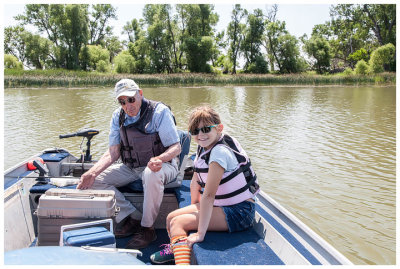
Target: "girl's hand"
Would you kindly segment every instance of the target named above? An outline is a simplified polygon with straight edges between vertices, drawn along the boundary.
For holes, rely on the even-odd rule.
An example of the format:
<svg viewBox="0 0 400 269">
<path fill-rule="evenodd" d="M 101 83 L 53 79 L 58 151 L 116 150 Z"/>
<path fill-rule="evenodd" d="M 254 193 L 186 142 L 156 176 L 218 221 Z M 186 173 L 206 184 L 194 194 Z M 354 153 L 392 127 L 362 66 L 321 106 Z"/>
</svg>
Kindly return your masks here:
<svg viewBox="0 0 400 269">
<path fill-rule="evenodd" d="M 204 240 L 204 236 L 202 236 L 197 233 L 194 233 L 190 235 L 187 238 L 187 242 L 188 246 L 192 249 L 193 244 L 198 242 L 202 242 Z"/>
</svg>

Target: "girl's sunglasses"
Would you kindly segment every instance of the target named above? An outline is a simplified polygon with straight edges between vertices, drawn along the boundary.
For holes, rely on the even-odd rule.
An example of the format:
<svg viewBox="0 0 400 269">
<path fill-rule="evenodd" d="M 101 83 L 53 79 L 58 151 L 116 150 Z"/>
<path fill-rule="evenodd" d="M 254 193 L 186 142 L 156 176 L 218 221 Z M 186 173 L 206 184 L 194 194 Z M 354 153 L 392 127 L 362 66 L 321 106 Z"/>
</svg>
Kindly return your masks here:
<svg viewBox="0 0 400 269">
<path fill-rule="evenodd" d="M 128 98 L 124 100 L 125 99 L 118 99 L 119 104 L 122 106 L 124 106 L 126 104 L 126 100 L 128 103 L 135 103 L 135 97 L 128 97 Z"/>
<path fill-rule="evenodd" d="M 193 135 L 198 135 L 201 130 L 203 134 L 204 133 L 208 133 L 213 129 L 211 128 L 216 127 L 219 125 L 217 124 L 218 125 L 206 126 L 205 126 L 201 128 L 197 128 L 193 130 L 194 131 L 190 133 Z"/>
</svg>

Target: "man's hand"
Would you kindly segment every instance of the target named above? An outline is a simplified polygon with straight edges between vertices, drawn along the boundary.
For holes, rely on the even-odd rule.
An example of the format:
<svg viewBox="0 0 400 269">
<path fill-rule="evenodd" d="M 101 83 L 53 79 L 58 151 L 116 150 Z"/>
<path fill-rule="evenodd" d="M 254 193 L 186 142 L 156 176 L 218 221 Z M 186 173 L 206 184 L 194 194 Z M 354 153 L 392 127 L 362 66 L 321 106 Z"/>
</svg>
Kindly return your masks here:
<svg viewBox="0 0 400 269">
<path fill-rule="evenodd" d="M 156 172 L 160 171 L 162 167 L 162 163 L 163 163 L 161 159 L 157 157 L 152 157 L 149 161 L 147 165 L 147 166 L 151 171 Z"/>
<path fill-rule="evenodd" d="M 86 189 L 90 188 L 93 184 L 95 180 L 96 176 L 93 172 L 88 171 L 82 175 L 79 182 L 77 186 L 77 189 Z"/>
</svg>

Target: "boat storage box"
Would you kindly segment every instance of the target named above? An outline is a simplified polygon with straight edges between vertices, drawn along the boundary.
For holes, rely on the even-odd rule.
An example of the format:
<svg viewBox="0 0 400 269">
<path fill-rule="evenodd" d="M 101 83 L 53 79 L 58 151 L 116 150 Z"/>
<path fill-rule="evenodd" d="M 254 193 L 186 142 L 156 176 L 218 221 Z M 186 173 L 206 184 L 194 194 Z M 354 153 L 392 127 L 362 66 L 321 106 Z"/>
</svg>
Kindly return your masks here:
<svg viewBox="0 0 400 269">
<path fill-rule="evenodd" d="M 46 191 L 40 198 L 37 210 L 38 224 L 38 240 L 37 244 L 40 246 L 54 246 L 59 245 L 60 235 L 60 229 L 62 225 L 66 225 L 92 221 L 109 218 L 114 218 L 118 211 L 115 205 L 116 204 L 114 191 L 110 190 L 85 190 L 52 188 Z"/>
<path fill-rule="evenodd" d="M 63 232 L 63 246 L 74 246 L 78 247 L 83 246 L 106 247 L 116 248 L 116 244 L 115 237 L 112 232 L 108 231 L 105 227 L 91 227 L 87 228 L 74 230 Z"/>
</svg>

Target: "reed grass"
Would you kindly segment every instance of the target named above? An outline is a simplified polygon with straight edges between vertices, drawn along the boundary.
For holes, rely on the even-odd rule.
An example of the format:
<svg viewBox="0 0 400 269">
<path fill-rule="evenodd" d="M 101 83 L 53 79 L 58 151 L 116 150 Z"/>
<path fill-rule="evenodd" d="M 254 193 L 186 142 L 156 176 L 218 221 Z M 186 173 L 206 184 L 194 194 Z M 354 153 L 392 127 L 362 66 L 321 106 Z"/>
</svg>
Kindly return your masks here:
<svg viewBox="0 0 400 269">
<path fill-rule="evenodd" d="M 113 87 L 117 81 L 123 78 L 129 78 L 133 79 L 141 86 L 194 86 L 217 85 L 301 85 L 321 86 L 319 85 L 392 85 L 396 83 L 396 73 L 382 73 L 374 75 L 349 75 L 337 74 L 333 75 L 299 74 L 276 75 L 272 74 L 264 74 L 266 75 L 254 74 L 220 75 L 210 74 L 189 73 L 167 74 L 129 74 L 103 73 L 79 71 L 57 70 L 24 70 L 20 71 L 8 69 L 5 69 L 4 76 L 4 84 L 5 88 L 38 87 L 61 87 L 65 88 L 88 87 Z"/>
</svg>

